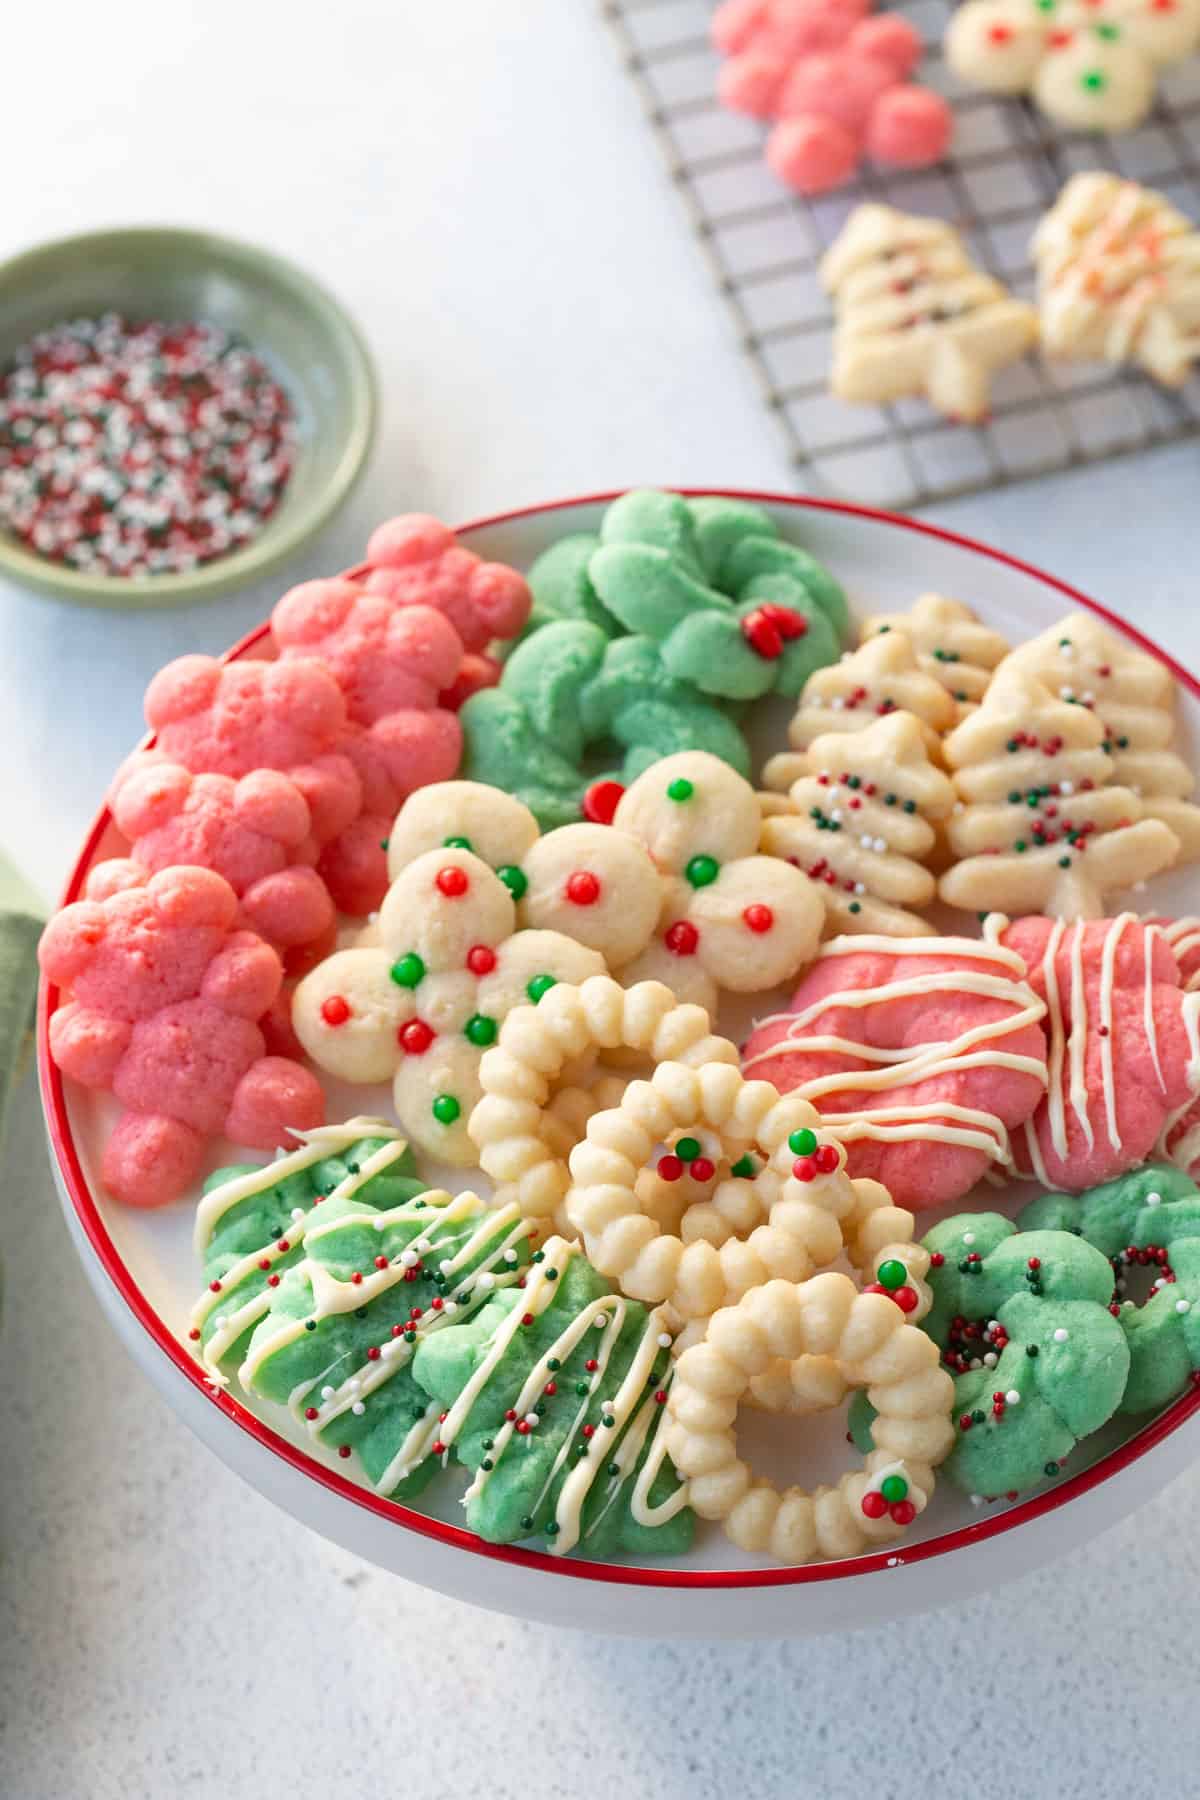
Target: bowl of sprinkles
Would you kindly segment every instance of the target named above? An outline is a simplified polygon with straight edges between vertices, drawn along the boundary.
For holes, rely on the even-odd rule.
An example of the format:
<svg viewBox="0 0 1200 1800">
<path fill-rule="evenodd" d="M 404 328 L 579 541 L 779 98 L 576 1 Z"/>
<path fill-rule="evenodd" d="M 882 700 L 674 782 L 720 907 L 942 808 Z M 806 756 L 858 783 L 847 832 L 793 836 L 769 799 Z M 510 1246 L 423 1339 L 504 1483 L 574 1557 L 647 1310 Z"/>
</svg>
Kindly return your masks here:
<svg viewBox="0 0 1200 1800">
<path fill-rule="evenodd" d="M 297 267 L 259 248 L 200 231 L 146 226 L 85 234 L 32 249 L 0 267 L 0 572 L 28 587 L 81 603 L 118 608 L 155 606 L 210 598 L 260 578 L 293 555 L 325 525 L 352 491 L 372 445 L 376 408 L 374 371 L 360 333 L 335 298 Z"/>
</svg>

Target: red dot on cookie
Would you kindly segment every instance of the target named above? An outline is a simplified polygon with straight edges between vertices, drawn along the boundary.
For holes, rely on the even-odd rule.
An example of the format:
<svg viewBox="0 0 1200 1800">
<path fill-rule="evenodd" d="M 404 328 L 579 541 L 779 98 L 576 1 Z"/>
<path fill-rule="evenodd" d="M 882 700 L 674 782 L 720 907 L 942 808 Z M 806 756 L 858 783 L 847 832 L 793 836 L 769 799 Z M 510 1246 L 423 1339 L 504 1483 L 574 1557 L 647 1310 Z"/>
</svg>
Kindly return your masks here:
<svg viewBox="0 0 1200 1800">
<path fill-rule="evenodd" d="M 892 1520 L 898 1525 L 906 1526 L 912 1522 L 916 1515 L 916 1508 L 913 1502 L 909 1500 L 902 1500 L 892 1504 L 889 1509 Z"/>
<path fill-rule="evenodd" d="M 746 907 L 743 911 L 743 919 L 748 928 L 756 934 L 763 934 L 771 930 L 774 923 L 774 915 L 772 909 L 764 904 L 756 903 Z"/>
<path fill-rule="evenodd" d="M 991 26 L 987 32 L 988 39 L 992 44 L 1000 45 L 1010 41 L 1014 34 L 1012 27 L 1005 24 L 998 23 Z"/>
<path fill-rule="evenodd" d="M 332 995 L 323 1002 L 321 1008 L 321 1016 L 325 1024 L 335 1028 L 345 1023 L 351 1016 L 351 1009 L 345 998 L 339 995 Z"/>
<path fill-rule="evenodd" d="M 705 1157 L 695 1157 L 692 1162 L 690 1170 L 691 1176 L 698 1181 L 704 1182 L 712 1179 L 715 1172 L 715 1165 L 711 1160 Z"/>
<path fill-rule="evenodd" d="M 625 790 L 622 784 L 613 780 L 604 780 L 593 783 L 584 793 L 582 807 L 585 818 L 594 823 L 610 824 Z"/>
<path fill-rule="evenodd" d="M 671 953 L 680 956 L 689 956 L 695 954 L 699 940 L 699 931 L 690 921 L 680 920 L 669 927 L 664 936 L 664 943 Z"/>
<path fill-rule="evenodd" d="M 471 948 L 467 954 L 466 963 L 469 970 L 477 976 L 483 976 L 493 971 L 496 965 L 496 954 L 491 948 L 481 945 L 476 945 Z"/>
<path fill-rule="evenodd" d="M 837 1149 L 831 1144 L 824 1144 L 819 1147 L 814 1158 L 818 1171 L 827 1174 L 837 1169 L 839 1160 Z"/>
<path fill-rule="evenodd" d="M 888 1512 L 888 1504 L 879 1490 L 870 1490 L 863 1495 L 861 1502 L 861 1510 L 867 1518 L 875 1519 L 883 1517 Z"/>
<path fill-rule="evenodd" d="M 449 865 L 438 871 L 435 880 L 437 888 L 444 896 L 452 898 L 460 897 L 469 890 L 469 878 L 465 870 L 455 865 Z"/>
<path fill-rule="evenodd" d="M 815 1157 L 806 1155 L 796 1159 L 792 1166 L 792 1173 L 795 1178 L 803 1182 L 813 1181 L 818 1173 L 817 1163 Z"/>
<path fill-rule="evenodd" d="M 766 660 L 775 660 L 782 654 L 784 639 L 779 627 L 759 609 L 741 619 L 741 632 L 746 641 L 755 653 Z"/>
<path fill-rule="evenodd" d="M 566 883 L 565 890 L 567 899 L 576 906 L 591 906 L 600 898 L 601 884 L 596 875 L 590 871 L 580 870 L 571 874 Z"/>
<path fill-rule="evenodd" d="M 435 1033 L 427 1023 L 419 1019 L 413 1019 L 400 1027 L 397 1036 L 401 1048 L 406 1054 L 419 1055 L 427 1051 L 434 1041 Z"/>
<path fill-rule="evenodd" d="M 895 1303 L 906 1314 L 913 1312 L 919 1304 L 919 1295 L 911 1286 L 904 1285 L 891 1291 L 891 1297 Z"/>
<path fill-rule="evenodd" d="M 658 1161 L 656 1171 L 663 1180 L 670 1182 L 674 1182 L 680 1179 L 684 1170 L 684 1166 L 680 1158 L 672 1154 L 664 1154 Z"/>
</svg>

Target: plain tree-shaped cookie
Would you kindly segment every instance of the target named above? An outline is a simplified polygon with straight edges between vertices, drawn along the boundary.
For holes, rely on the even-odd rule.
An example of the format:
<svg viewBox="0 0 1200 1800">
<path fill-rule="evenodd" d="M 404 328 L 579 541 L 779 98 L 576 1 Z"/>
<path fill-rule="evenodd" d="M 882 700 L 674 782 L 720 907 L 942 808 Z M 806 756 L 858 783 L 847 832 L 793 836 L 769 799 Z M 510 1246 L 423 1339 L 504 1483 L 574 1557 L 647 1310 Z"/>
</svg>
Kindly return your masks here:
<svg viewBox="0 0 1200 1800">
<path fill-rule="evenodd" d="M 915 716 L 931 756 L 938 756 L 941 735 L 955 724 L 955 702 L 937 679 L 922 670 L 911 639 L 901 630 L 893 630 L 866 642 L 835 664 L 816 672 L 806 683 L 787 731 L 793 754 L 782 753 L 770 759 L 763 770 L 764 786 L 783 793 L 808 769 L 808 758 L 803 754 L 819 735 L 863 731 L 878 718 L 902 710 Z"/>
<path fill-rule="evenodd" d="M 820 885 L 832 932 L 877 932 L 903 936 L 929 934 L 934 928 L 912 910 L 933 900 L 937 883 L 923 863 L 935 847 L 934 823 L 951 813 L 955 793 L 949 778 L 931 764 L 919 721 L 911 713 L 899 712 L 877 720 L 858 735 L 830 734 L 813 740 L 808 756 L 810 771 L 795 782 L 789 793 L 790 811 L 764 820 L 762 843 L 766 851 L 796 864 Z"/>
<path fill-rule="evenodd" d="M 1013 651 L 1004 666 L 1035 675 L 1061 699 L 1088 709 L 1100 720 L 1111 755 L 1113 778 L 1139 796 L 1144 816 L 1161 820 L 1180 840 L 1180 861 L 1200 857 L 1200 809 L 1188 800 L 1196 781 L 1186 762 L 1169 747 L 1175 733 L 1173 677 L 1164 663 L 1139 650 L 1088 612 L 1076 612 Z"/>
<path fill-rule="evenodd" d="M 1183 386 L 1200 356 L 1200 233 L 1193 222 L 1157 192 L 1095 170 L 1073 176 L 1038 226 L 1030 247 L 1038 274 L 1038 306 L 1043 347 L 1048 356 L 1136 364 L 1164 386 Z M 1200 30 L 1200 6 L 1193 9 Z"/>
<path fill-rule="evenodd" d="M 1160 872 L 1176 859 L 1180 842 L 1161 820 L 1145 816 L 1137 794 L 1114 781 L 1111 751 L 1101 722 L 1085 707 L 1057 697 L 1036 677 L 1008 665 L 997 673 L 980 708 L 946 737 L 943 748 L 962 804 L 947 824 L 950 846 L 959 860 L 941 879 L 938 892 L 948 904 L 972 910 L 1000 910 L 1013 914 L 1044 913 L 1064 919 L 1102 915 L 1105 894 Z"/>
<path fill-rule="evenodd" d="M 929 592 L 916 600 L 908 611 L 873 615 L 864 620 L 859 642 L 893 631 L 902 631 L 912 642 L 919 667 L 945 687 L 955 702 L 959 721 L 982 699 L 995 669 L 1010 650 L 1005 638 L 980 622 L 970 608 L 958 600 Z"/>
<path fill-rule="evenodd" d="M 906 214 L 881 204 L 858 206 L 820 264 L 820 278 L 836 304 L 831 387 L 837 397 L 852 402 L 880 405 L 907 396 L 924 395 L 935 409 L 957 420 L 978 420 L 989 413 L 991 377 L 997 370 L 1019 358 L 1037 337 L 1037 313 L 972 263 L 957 232 L 941 220 Z"/>
</svg>

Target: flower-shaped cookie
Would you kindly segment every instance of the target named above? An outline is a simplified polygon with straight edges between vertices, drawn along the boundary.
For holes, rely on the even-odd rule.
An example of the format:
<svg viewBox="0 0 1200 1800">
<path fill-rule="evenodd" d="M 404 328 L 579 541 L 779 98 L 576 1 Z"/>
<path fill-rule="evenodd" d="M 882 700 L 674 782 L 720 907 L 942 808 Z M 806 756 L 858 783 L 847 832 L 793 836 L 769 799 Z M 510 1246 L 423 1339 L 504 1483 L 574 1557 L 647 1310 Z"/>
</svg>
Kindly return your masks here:
<svg viewBox="0 0 1200 1800">
<path fill-rule="evenodd" d="M 1132 129 L 1140 123 L 1153 103 L 1158 69 L 1189 56 L 1200 41 L 1200 4 L 1195 0 L 968 0 L 953 12 L 945 38 L 946 60 L 963 81 L 995 93 L 1028 94 L 1049 118 L 1074 129 L 1112 132 Z"/>
<path fill-rule="evenodd" d="M 527 581 L 518 571 L 502 563 L 487 562 L 461 544 L 447 526 L 427 514 L 403 514 L 383 523 L 372 533 L 367 546 L 367 562 L 372 566 L 364 584 L 370 593 L 381 595 L 402 609 L 417 605 L 436 609 L 451 623 L 467 653 L 483 652 L 492 641 L 514 638 L 526 623 L 532 601 Z"/>
<path fill-rule="evenodd" d="M 802 872 L 779 858 L 756 854 L 763 825 L 760 801 L 751 786 L 720 760 L 700 752 L 687 752 L 659 761 L 632 784 L 618 803 L 613 821 L 616 832 L 629 834 L 645 847 L 665 880 L 663 903 L 656 940 L 622 969 L 623 981 L 660 979 L 679 996 L 714 1009 L 717 987 L 740 993 L 761 992 L 776 986 L 806 964 L 815 953 L 824 922 L 824 905 L 817 887 Z"/>
<path fill-rule="evenodd" d="M 342 951 L 327 959 L 299 984 L 293 1002 L 293 1025 L 306 1051 L 323 1069 L 352 1084 L 393 1081 L 395 1110 L 416 1145 L 449 1164 L 472 1167 L 477 1156 L 467 1132 L 467 1119 L 480 1096 L 479 1063 L 512 1006 L 538 998 L 559 979 L 577 983 L 606 970 L 602 956 L 553 930 L 517 930 L 516 904 L 505 881 L 470 851 L 451 845 L 423 853 L 405 867 L 384 898 L 378 925 L 379 944 Z"/>
<path fill-rule="evenodd" d="M 588 563 L 589 582 L 605 608 L 630 632 L 647 635 L 660 646 L 667 673 L 706 693 L 730 699 L 752 699 L 774 689 L 795 695 L 813 670 L 833 660 L 846 624 L 846 603 L 839 585 L 807 552 L 780 538 L 766 513 L 748 504 L 714 498 L 689 502 L 674 494 L 645 490 L 627 493 L 609 507 L 601 524 L 600 544 Z"/>
</svg>

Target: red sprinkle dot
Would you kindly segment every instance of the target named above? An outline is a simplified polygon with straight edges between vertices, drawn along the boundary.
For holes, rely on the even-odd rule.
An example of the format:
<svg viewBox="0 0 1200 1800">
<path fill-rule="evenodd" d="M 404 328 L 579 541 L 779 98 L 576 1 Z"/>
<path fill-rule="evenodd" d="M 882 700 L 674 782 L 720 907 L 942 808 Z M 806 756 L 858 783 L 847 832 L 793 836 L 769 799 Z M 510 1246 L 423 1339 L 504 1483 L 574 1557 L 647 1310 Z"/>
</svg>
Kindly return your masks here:
<svg viewBox="0 0 1200 1800">
<path fill-rule="evenodd" d="M 663 1155 L 659 1160 L 656 1169 L 657 1174 L 664 1180 L 668 1182 L 674 1182 L 680 1179 L 684 1171 L 684 1166 L 681 1160 L 677 1156 L 668 1153 Z"/>
<path fill-rule="evenodd" d="M 764 934 L 772 929 L 774 922 L 773 910 L 765 904 L 755 903 L 746 907 L 743 912 L 743 919 L 748 928 L 756 934 Z"/>
<path fill-rule="evenodd" d="M 201 1333 L 198 1328 L 192 1328 L 188 1334 L 190 1340 L 195 1341 L 200 1339 Z"/>
<path fill-rule="evenodd" d="M 534 1321 L 534 1315 L 531 1313 L 525 1313 L 522 1318 L 521 1322 L 523 1326 L 528 1327 L 532 1325 Z"/>
<path fill-rule="evenodd" d="M 413 1019 L 401 1026 L 397 1034 L 401 1049 L 407 1054 L 420 1055 L 426 1052 L 434 1042 L 435 1034 L 432 1028 L 423 1020 Z"/>
<path fill-rule="evenodd" d="M 837 1169 L 839 1162 L 838 1152 L 835 1146 L 831 1144 L 824 1144 L 819 1147 L 815 1154 L 815 1159 L 818 1170 L 824 1174 L 829 1174 Z"/>
<path fill-rule="evenodd" d="M 314 1420 L 319 1416 L 318 1409 L 311 1406 L 305 1409 L 305 1418 L 309 1420 Z"/>
<path fill-rule="evenodd" d="M 940 1267 L 944 1265 L 945 1259 L 944 1254 L 940 1252 L 933 1252 L 930 1257 L 930 1263 L 931 1267 Z"/>
<path fill-rule="evenodd" d="M 351 1007 L 342 995 L 332 995 L 323 1002 L 320 1010 L 324 1023 L 335 1028 L 344 1024 L 351 1016 Z"/>
<path fill-rule="evenodd" d="M 277 1287 L 280 1283 L 280 1276 L 273 1274 L 268 1277 L 267 1285 L 271 1287 Z"/>
<path fill-rule="evenodd" d="M 467 954 L 466 963 L 469 970 L 478 976 L 486 975 L 494 970 L 496 963 L 496 953 L 487 946 L 478 945 L 471 948 Z"/>
<path fill-rule="evenodd" d="M 600 898 L 601 884 L 596 875 L 589 871 L 577 871 L 568 878 L 565 889 L 567 899 L 576 906 L 591 906 Z"/>
<path fill-rule="evenodd" d="M 446 897 L 457 898 L 465 894 L 469 888 L 469 878 L 466 871 L 456 865 L 449 865 L 438 871 L 435 879 L 438 890 Z"/>
<path fill-rule="evenodd" d="M 916 1508 L 913 1502 L 907 1499 L 893 1503 L 889 1509 L 891 1518 L 897 1525 L 906 1526 L 912 1522 L 916 1515 Z"/>
<path fill-rule="evenodd" d="M 374 1265 L 377 1270 L 382 1270 L 388 1268 L 388 1258 L 381 1254 L 375 1258 Z"/>
<path fill-rule="evenodd" d="M 511 1422 L 515 1421 L 517 1416 L 515 1410 L 509 1408 L 504 1414 L 506 1421 Z"/>
<path fill-rule="evenodd" d="M 531 1429 L 529 1423 L 523 1419 L 516 1423 L 515 1429 L 518 1434 L 523 1435 L 528 1435 Z"/>
<path fill-rule="evenodd" d="M 585 1362 L 585 1370 L 589 1372 L 595 1372 L 599 1366 L 597 1359 L 591 1358 Z"/>
<path fill-rule="evenodd" d="M 351 1446 L 346 1444 L 338 1446 L 338 1456 L 344 1459 L 351 1455 Z"/>
<path fill-rule="evenodd" d="M 715 1173 L 715 1165 L 708 1157 L 696 1157 L 691 1164 L 690 1173 L 696 1181 L 705 1182 L 711 1180 Z"/>
<path fill-rule="evenodd" d="M 553 1380 L 545 1384 L 544 1391 L 545 1395 L 554 1396 L 557 1392 L 557 1384 Z"/>
<path fill-rule="evenodd" d="M 271 1265 L 270 1259 L 267 1258 L 259 1259 L 258 1266 L 261 1270 L 266 1271 L 270 1269 Z"/>
<path fill-rule="evenodd" d="M 664 943 L 671 953 L 680 956 L 690 956 L 695 953 L 699 942 L 699 932 L 691 922 L 686 920 L 679 920 L 670 926 L 664 935 Z"/>
<path fill-rule="evenodd" d="M 594 823 L 610 824 L 625 790 L 622 784 L 613 780 L 603 780 L 592 784 L 586 791 L 583 797 L 582 808 L 585 818 Z"/>
<path fill-rule="evenodd" d="M 905 1314 L 913 1312 L 919 1304 L 919 1295 L 911 1286 L 904 1285 L 892 1291 L 892 1297 L 895 1302 Z"/>
<path fill-rule="evenodd" d="M 861 1502 L 861 1509 L 865 1516 L 872 1519 L 882 1518 L 888 1512 L 888 1504 L 881 1492 L 877 1490 L 869 1490 L 863 1496 Z"/>
<path fill-rule="evenodd" d="M 445 1454 L 446 1446 L 442 1440 L 438 1439 L 431 1445 L 431 1454 L 437 1456 Z"/>
<path fill-rule="evenodd" d="M 660 1389 L 655 1391 L 653 1398 L 657 1404 L 662 1405 L 666 1403 L 667 1395 L 665 1390 Z"/>
<path fill-rule="evenodd" d="M 792 1173 L 795 1178 L 803 1182 L 809 1182 L 816 1178 L 818 1171 L 817 1163 L 814 1156 L 802 1156 L 794 1161 L 792 1168 Z"/>
<path fill-rule="evenodd" d="M 582 1434 L 585 1439 L 591 1439 L 595 1434 L 595 1427 L 590 1424 L 585 1424 L 582 1428 Z"/>
</svg>

